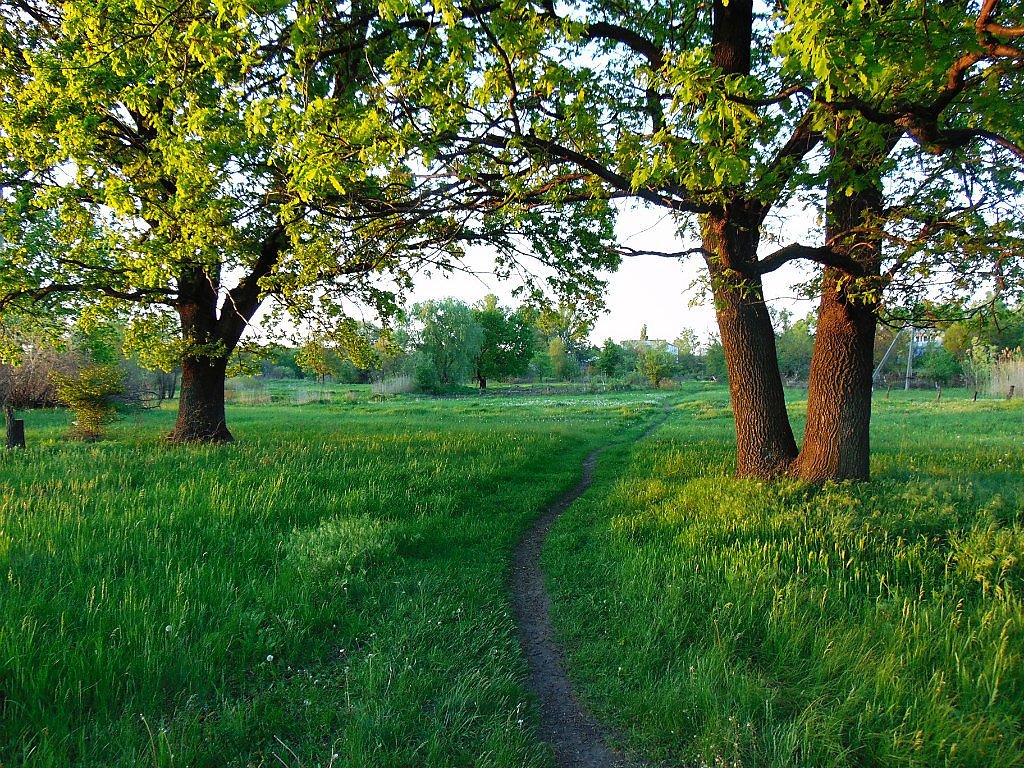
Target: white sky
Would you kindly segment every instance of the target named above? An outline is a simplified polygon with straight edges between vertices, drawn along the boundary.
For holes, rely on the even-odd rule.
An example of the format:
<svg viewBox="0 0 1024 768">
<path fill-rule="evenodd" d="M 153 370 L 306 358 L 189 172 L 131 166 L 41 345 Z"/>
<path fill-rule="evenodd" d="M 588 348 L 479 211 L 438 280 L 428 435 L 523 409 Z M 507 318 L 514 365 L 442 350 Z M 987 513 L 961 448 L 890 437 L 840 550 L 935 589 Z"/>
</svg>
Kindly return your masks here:
<svg viewBox="0 0 1024 768">
<path fill-rule="evenodd" d="M 717 331 L 713 307 L 709 300 L 700 300 L 698 306 L 689 306 L 696 293 L 690 286 L 702 272 L 704 265 L 700 256 L 689 256 L 685 261 L 654 256 L 625 257 L 618 271 L 609 277 L 606 301 L 608 312 L 599 318 L 591 335 L 591 342 L 598 345 L 608 336 L 617 341 L 639 338 L 641 325 L 647 324 L 649 338 L 673 340 L 684 327 L 694 329 L 702 342 Z M 418 278 L 408 303 L 452 296 L 471 304 L 492 292 L 504 306 L 516 306 L 512 293 L 515 284 L 503 284 L 489 273 L 487 253 L 482 250 L 472 258 L 471 267 L 481 273 L 473 275 L 461 273 Z M 677 237 L 673 223 L 660 212 L 647 208 L 629 206 L 622 209 L 616 231 L 620 245 L 640 250 L 681 251 L 699 244 Z M 814 302 L 793 299 L 792 283 L 801 277 L 796 268 L 786 267 L 765 278 L 766 295 L 772 305 L 790 310 L 799 319 L 814 308 Z M 787 224 L 783 232 L 785 242 L 801 241 L 813 244 L 815 235 L 805 234 L 810 227 L 806 214 L 788 211 Z M 762 252 L 770 252 L 779 246 L 764 242 Z"/>
</svg>

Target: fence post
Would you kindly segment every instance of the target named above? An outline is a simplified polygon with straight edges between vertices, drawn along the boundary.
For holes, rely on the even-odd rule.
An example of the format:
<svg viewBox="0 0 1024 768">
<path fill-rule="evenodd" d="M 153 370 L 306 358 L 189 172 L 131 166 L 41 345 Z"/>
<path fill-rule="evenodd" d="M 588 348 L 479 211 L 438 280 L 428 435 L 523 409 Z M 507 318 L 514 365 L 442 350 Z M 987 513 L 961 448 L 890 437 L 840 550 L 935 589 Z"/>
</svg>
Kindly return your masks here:
<svg viewBox="0 0 1024 768">
<path fill-rule="evenodd" d="M 26 446 L 24 424 L 24 419 L 13 419 L 13 408 L 7 404 L 4 409 L 6 432 L 6 448 L 11 449 L 18 447 L 24 448 Z"/>
</svg>

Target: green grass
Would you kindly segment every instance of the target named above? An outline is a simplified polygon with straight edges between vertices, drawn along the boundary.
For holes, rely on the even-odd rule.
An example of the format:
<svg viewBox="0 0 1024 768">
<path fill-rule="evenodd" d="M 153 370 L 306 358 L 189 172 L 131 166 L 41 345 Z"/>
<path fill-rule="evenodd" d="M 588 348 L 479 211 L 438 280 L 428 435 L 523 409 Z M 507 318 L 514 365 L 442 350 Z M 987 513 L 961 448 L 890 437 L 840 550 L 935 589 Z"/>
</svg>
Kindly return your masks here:
<svg viewBox="0 0 1024 768">
<path fill-rule="evenodd" d="M 116 424 L 110 441 L 88 446 L 65 441 L 65 413 L 28 414 L 30 449 L 0 456 L 0 765 L 12 766 L 548 766 L 551 758 L 540 744 L 504 585 L 510 549 L 534 514 L 578 477 L 580 461 L 596 444 L 617 443 L 603 455 L 595 485 L 556 525 L 545 556 L 558 622 L 585 698 L 637 748 L 667 765 L 750 766 L 1024 766 L 1024 451 L 1024 402 L 970 401 L 960 392 L 879 394 L 875 402 L 873 483 L 812 489 L 795 483 L 765 484 L 731 479 L 733 426 L 725 389 L 689 384 L 669 395 L 670 421 L 642 443 L 629 446 L 665 394 L 502 396 L 442 400 L 339 398 L 332 407 L 283 405 L 231 409 L 229 419 L 238 442 L 228 447 L 173 447 L 162 440 L 174 417 L 165 409 Z M 797 423 L 805 403 L 794 400 L 792 414 Z"/>
<path fill-rule="evenodd" d="M 234 408 L 228 417 L 238 442 L 228 447 L 174 447 L 162 441 L 174 414 L 165 410 L 122 421 L 107 442 L 83 446 L 63 439 L 68 419 L 63 413 L 29 414 L 29 450 L 0 456 L 0 765 L 18 766 L 543 766 L 550 759 L 533 734 L 533 717 L 504 584 L 509 551 L 532 516 L 578 476 L 582 457 L 596 445 L 640 427 L 653 406 L 644 395 L 561 399 L 353 402 L 338 406 Z"/>
<path fill-rule="evenodd" d="M 726 392 L 690 392 L 666 425 L 643 443 L 606 453 L 594 488 L 555 525 L 545 556 L 559 627 L 570 649 L 573 675 L 600 716 L 619 727 L 633 746 L 668 765 L 749 766 L 1024 766 L 1024 606 L 1024 402 L 971 402 L 961 393 L 947 391 L 938 405 L 933 393 L 881 393 L 875 400 L 873 483 L 812 489 L 795 483 L 766 484 L 732 479 L 732 426 Z M 794 417 L 805 403 L 793 402 Z"/>
</svg>

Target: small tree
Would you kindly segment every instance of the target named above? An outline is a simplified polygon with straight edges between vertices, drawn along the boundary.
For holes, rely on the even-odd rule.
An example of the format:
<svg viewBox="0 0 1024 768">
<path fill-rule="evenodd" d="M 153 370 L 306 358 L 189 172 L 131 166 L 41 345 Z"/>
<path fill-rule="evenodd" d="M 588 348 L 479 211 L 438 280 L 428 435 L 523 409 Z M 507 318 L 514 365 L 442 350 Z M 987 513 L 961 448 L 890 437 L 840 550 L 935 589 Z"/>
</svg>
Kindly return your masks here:
<svg viewBox="0 0 1024 768">
<path fill-rule="evenodd" d="M 530 320 L 521 312 L 512 312 L 497 305 L 497 297 L 491 294 L 473 309 L 473 315 L 482 332 L 480 347 L 473 360 L 476 376 L 480 389 L 484 389 L 488 378 L 505 378 L 520 375 L 528 368 L 533 353 L 534 331 Z"/>
<path fill-rule="evenodd" d="M 295 357 L 295 362 L 303 372 L 315 376 L 320 386 L 320 399 L 324 399 L 324 387 L 327 376 L 338 376 L 343 360 L 337 351 L 326 346 L 318 340 L 311 340 L 304 345 Z"/>
<path fill-rule="evenodd" d="M 74 437 L 88 441 L 101 440 L 105 435 L 105 425 L 113 418 L 116 411 L 115 399 L 124 392 L 124 373 L 116 364 L 90 364 L 82 367 L 72 374 L 53 373 L 52 376 L 59 400 L 70 408 L 76 416 L 76 422 L 71 432 Z"/>
<path fill-rule="evenodd" d="M 622 348 L 610 338 L 604 341 L 598 356 L 596 366 L 598 370 L 608 378 L 612 378 L 622 369 L 624 356 Z"/>
<path fill-rule="evenodd" d="M 655 388 L 659 387 L 661 382 L 670 376 L 673 369 L 673 355 L 668 351 L 667 346 L 664 342 L 655 342 L 642 345 L 638 352 L 637 371 L 647 377 Z"/>
<path fill-rule="evenodd" d="M 473 369 L 473 361 L 479 353 L 483 337 L 483 331 L 477 322 L 472 309 L 463 302 L 449 298 L 439 301 L 428 301 L 414 306 L 413 315 L 422 324 L 419 334 L 418 350 L 424 355 L 416 364 L 417 382 L 425 383 L 435 379 L 438 387 L 448 386 L 465 381 Z M 429 377 L 423 366 L 432 366 L 434 375 Z"/>
<path fill-rule="evenodd" d="M 942 346 L 937 346 L 926 351 L 918 365 L 918 369 L 920 374 L 935 381 L 939 385 L 948 386 L 954 378 L 963 374 L 963 367 L 954 355 Z"/>
</svg>

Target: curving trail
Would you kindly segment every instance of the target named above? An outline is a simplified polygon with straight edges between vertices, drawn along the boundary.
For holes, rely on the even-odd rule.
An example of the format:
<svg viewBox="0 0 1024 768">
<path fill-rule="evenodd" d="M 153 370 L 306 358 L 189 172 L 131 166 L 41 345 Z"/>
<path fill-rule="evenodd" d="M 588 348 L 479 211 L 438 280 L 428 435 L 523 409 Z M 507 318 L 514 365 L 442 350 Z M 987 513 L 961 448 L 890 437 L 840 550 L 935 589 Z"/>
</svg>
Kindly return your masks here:
<svg viewBox="0 0 1024 768">
<path fill-rule="evenodd" d="M 581 481 L 545 511 L 524 534 L 514 550 L 509 584 L 512 594 L 512 604 L 521 644 L 528 663 L 531 689 L 539 699 L 541 713 L 540 736 L 554 751 L 557 768 L 639 768 L 643 763 L 613 750 L 607 744 L 604 730 L 579 703 L 567 674 L 563 650 L 556 640 L 551 617 L 551 601 L 546 589 L 540 563 L 541 550 L 552 525 L 561 514 L 589 488 L 593 479 L 596 462 L 604 447 L 594 451 L 584 460 Z M 638 439 L 646 437 L 665 421 L 667 413 L 648 427 Z"/>
</svg>

